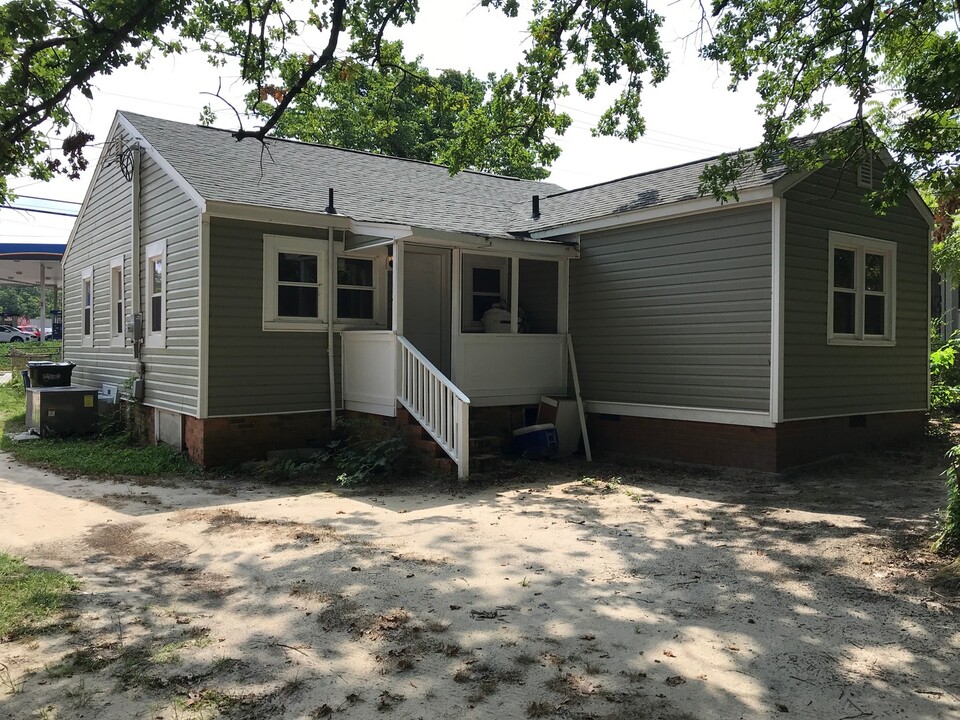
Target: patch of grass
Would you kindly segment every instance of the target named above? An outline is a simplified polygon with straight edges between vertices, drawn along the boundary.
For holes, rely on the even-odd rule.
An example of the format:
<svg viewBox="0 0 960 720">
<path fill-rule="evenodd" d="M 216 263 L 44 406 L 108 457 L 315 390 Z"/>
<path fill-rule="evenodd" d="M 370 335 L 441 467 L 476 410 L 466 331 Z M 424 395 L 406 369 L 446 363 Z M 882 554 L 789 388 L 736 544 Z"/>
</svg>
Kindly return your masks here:
<svg viewBox="0 0 960 720">
<path fill-rule="evenodd" d="M 0 638 L 22 634 L 59 611 L 70 594 L 78 587 L 78 583 L 68 575 L 50 570 L 32 568 L 20 559 L 0 552 Z"/>
<path fill-rule="evenodd" d="M 166 445 L 143 446 L 124 435 L 83 438 L 42 439 L 16 443 L 5 436 L 0 441 L 0 449 L 8 451 L 19 461 L 43 466 L 58 472 L 76 473 L 90 475 L 125 476 L 188 475 L 200 473 L 200 469 L 185 457 Z"/>
<path fill-rule="evenodd" d="M 552 714 L 555 707 L 548 703 L 540 701 L 531 701 L 526 708 L 526 716 L 529 718 L 540 718 L 547 717 Z"/>
</svg>

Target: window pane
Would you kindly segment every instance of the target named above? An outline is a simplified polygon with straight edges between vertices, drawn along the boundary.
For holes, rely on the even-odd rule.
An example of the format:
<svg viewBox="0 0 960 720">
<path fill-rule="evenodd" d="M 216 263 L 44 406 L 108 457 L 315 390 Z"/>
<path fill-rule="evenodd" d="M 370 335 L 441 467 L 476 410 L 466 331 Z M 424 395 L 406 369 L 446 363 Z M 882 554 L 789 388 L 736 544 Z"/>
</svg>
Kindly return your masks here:
<svg viewBox="0 0 960 720">
<path fill-rule="evenodd" d="M 162 295 L 154 295 L 151 299 L 151 332 L 158 332 L 162 331 Z"/>
<path fill-rule="evenodd" d="M 884 292 L 884 256 L 867 253 L 865 256 L 865 290 L 870 291 Z"/>
<path fill-rule="evenodd" d="M 881 295 L 866 295 L 864 298 L 864 335 L 884 336 L 885 332 L 885 297 Z"/>
<path fill-rule="evenodd" d="M 284 317 L 295 317 L 318 318 L 318 289 L 314 287 L 284 286 L 278 286 L 278 315 Z"/>
<path fill-rule="evenodd" d="M 373 290 L 337 289 L 337 316 L 341 318 L 366 319 L 373 319 Z"/>
<path fill-rule="evenodd" d="M 494 293 L 499 294 L 501 290 L 500 279 L 501 274 L 499 269 L 481 268 L 473 268 L 473 292 L 478 293 Z"/>
<path fill-rule="evenodd" d="M 500 300 L 497 296 L 491 296 L 475 295 L 473 298 L 473 320 L 478 322 L 482 321 L 484 313 Z"/>
<path fill-rule="evenodd" d="M 846 288 L 853 289 L 855 286 L 855 258 L 856 254 L 853 250 L 838 249 L 834 249 L 834 277 L 833 286 L 839 288 Z"/>
<path fill-rule="evenodd" d="M 278 280 L 284 282 L 294 282 L 316 284 L 318 280 L 318 264 L 316 255 L 311 255 L 280 252 L 278 256 Z"/>
<path fill-rule="evenodd" d="M 89 307 L 83 309 L 83 335 L 91 335 L 91 311 Z"/>
<path fill-rule="evenodd" d="M 162 293 L 163 287 L 163 262 L 161 258 L 152 259 L 153 287 L 152 292 L 156 294 Z"/>
<path fill-rule="evenodd" d="M 83 285 L 83 289 L 84 305 L 87 306 L 91 305 L 91 294 L 92 286 L 90 280 L 84 280 Z"/>
<path fill-rule="evenodd" d="M 367 287 L 373 287 L 373 260 L 349 258 L 338 258 L 337 265 L 337 281 L 338 285 L 345 285 Z"/>
<path fill-rule="evenodd" d="M 854 334 L 855 330 L 855 295 L 851 293 L 841 292 L 834 292 L 833 313 L 833 332 L 839 334 Z"/>
</svg>

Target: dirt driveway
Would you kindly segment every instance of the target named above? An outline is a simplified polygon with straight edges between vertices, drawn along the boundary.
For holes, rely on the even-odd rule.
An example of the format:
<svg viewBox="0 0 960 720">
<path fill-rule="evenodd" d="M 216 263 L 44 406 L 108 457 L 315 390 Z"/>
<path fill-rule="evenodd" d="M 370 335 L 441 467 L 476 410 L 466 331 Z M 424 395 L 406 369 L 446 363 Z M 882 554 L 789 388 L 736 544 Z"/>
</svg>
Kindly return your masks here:
<svg viewBox="0 0 960 720">
<path fill-rule="evenodd" d="M 78 604 L 45 633 L 0 644 L 0 717 L 110 720 L 196 718 L 721 718 L 960 718 L 960 630 L 957 608 L 930 591 L 928 577 L 935 560 L 920 550 L 943 495 L 939 449 L 931 442 L 904 451 L 844 460 L 787 477 L 665 467 L 539 466 L 525 476 L 474 489 L 431 486 L 364 495 L 227 480 L 159 486 L 59 477 L 0 458 L 0 549 L 79 576 L 83 584 Z"/>
</svg>

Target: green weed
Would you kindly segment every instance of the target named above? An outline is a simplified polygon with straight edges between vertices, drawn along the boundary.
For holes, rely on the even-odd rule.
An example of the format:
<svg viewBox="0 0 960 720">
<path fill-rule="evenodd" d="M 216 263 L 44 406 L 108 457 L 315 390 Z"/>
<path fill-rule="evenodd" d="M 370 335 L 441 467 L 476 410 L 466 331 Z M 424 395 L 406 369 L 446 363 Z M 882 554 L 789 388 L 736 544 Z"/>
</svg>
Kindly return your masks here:
<svg viewBox="0 0 960 720">
<path fill-rule="evenodd" d="M 60 610 L 70 593 L 78 587 L 78 583 L 72 578 L 56 571 L 32 568 L 21 559 L 0 552 L 0 638 L 22 634 Z"/>
</svg>

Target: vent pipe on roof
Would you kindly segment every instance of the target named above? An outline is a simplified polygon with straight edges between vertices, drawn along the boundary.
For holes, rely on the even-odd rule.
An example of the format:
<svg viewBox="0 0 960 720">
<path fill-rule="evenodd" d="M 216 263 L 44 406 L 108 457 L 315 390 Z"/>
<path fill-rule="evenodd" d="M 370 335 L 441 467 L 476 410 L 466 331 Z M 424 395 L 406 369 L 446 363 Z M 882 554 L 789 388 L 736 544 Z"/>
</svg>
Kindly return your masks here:
<svg viewBox="0 0 960 720">
<path fill-rule="evenodd" d="M 334 205 L 334 189 L 331 187 L 328 192 L 328 205 L 325 209 L 325 213 L 330 214 L 335 214 L 337 213 L 336 209 Z"/>
<path fill-rule="evenodd" d="M 539 219 L 541 215 L 540 212 L 540 195 L 532 195 L 532 219 Z"/>
</svg>

